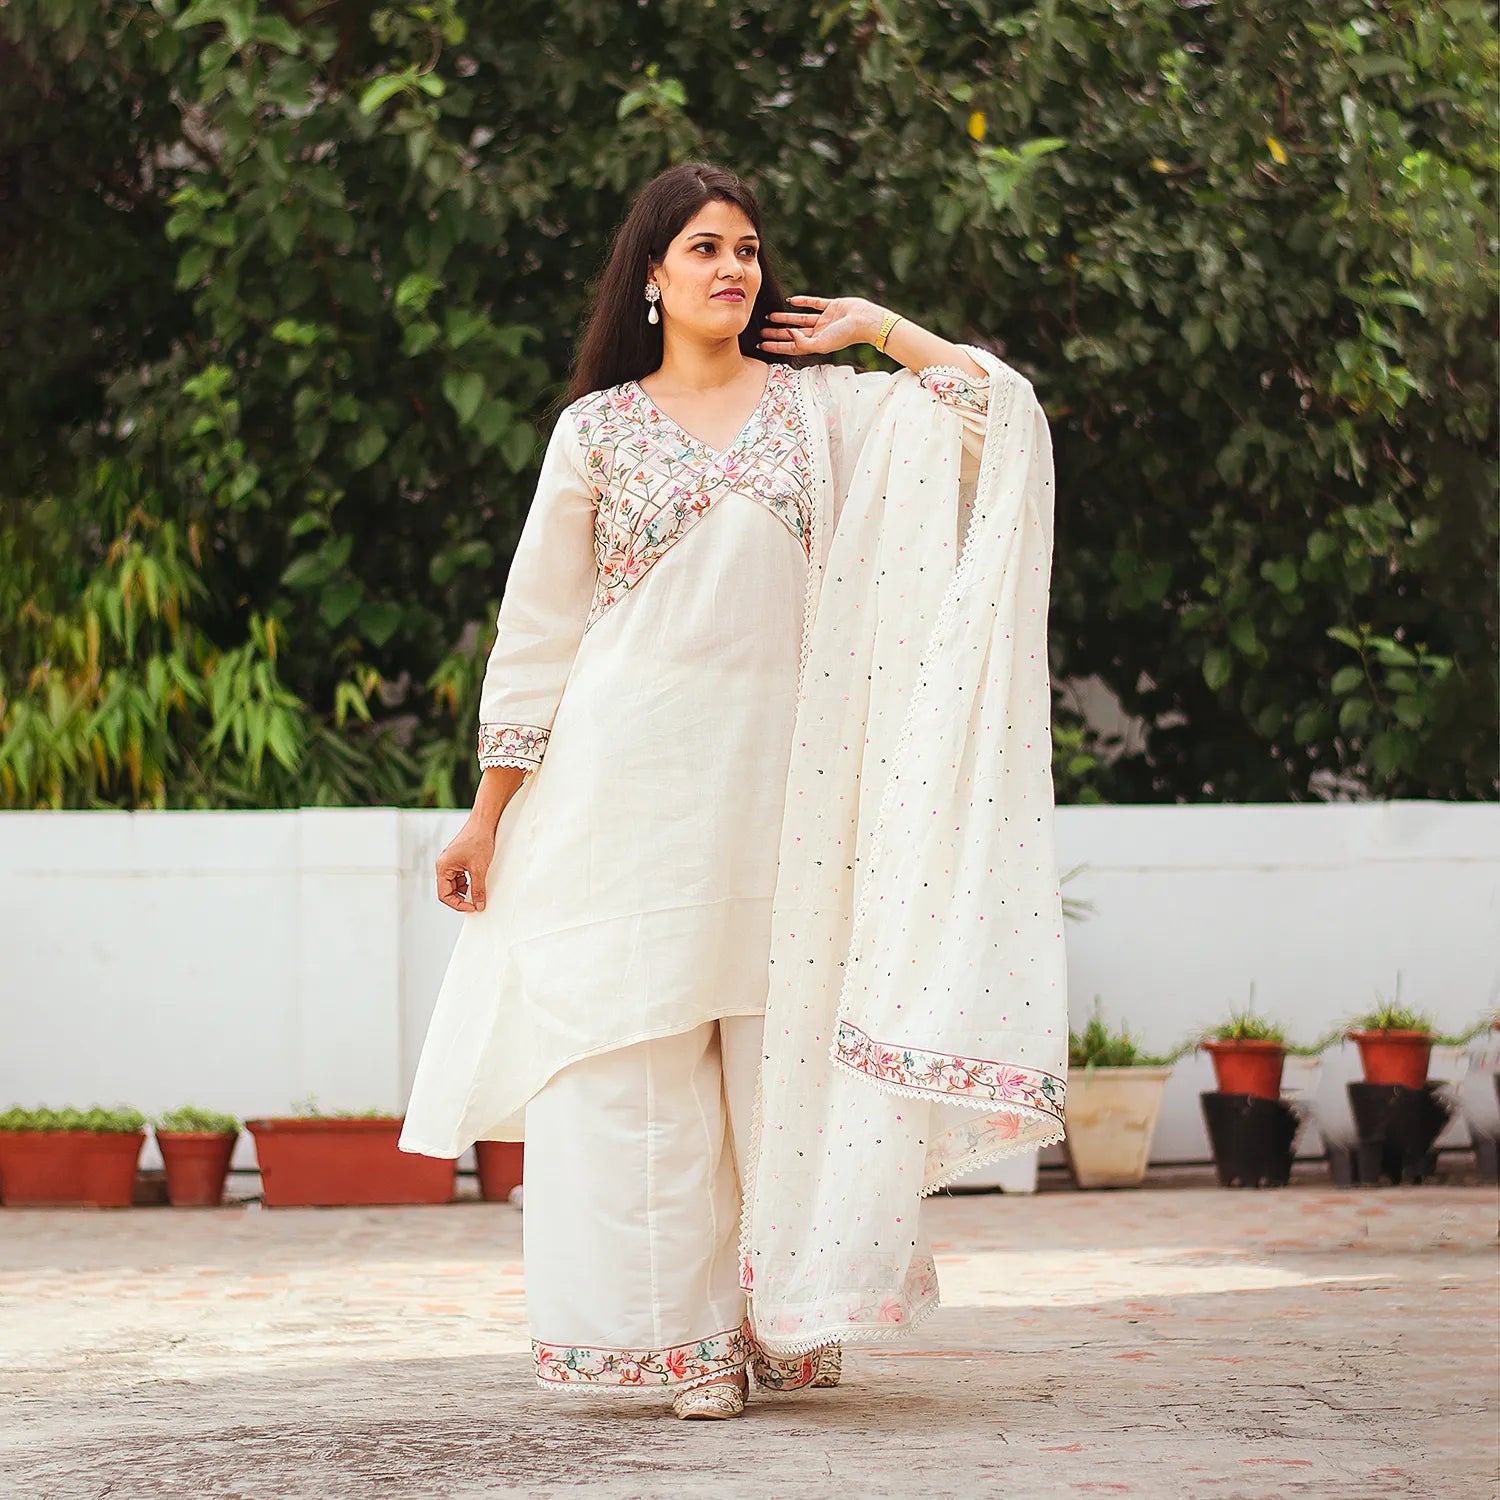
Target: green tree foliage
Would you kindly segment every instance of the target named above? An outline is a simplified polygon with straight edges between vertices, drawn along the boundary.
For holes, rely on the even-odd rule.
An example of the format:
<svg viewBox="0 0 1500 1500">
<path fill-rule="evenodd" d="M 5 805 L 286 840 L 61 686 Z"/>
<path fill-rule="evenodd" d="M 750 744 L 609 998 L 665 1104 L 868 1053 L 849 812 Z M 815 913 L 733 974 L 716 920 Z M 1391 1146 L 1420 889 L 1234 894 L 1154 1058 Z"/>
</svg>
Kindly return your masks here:
<svg viewBox="0 0 1500 1500">
<path fill-rule="evenodd" d="M 635 188 L 671 161 L 707 155 L 755 181 L 791 288 L 873 296 L 955 337 L 988 341 L 1035 382 L 1053 424 L 1060 498 L 1052 638 L 1058 679 L 1097 676 L 1148 729 L 1142 749 L 1111 759 L 1076 717 L 1058 715 L 1062 794 L 1117 800 L 1496 795 L 1495 401 L 1489 347 L 1496 288 L 1494 5 L 1315 0 L 1291 17 L 1171 0 L 659 0 L 511 0 L 504 6 L 231 0 L 13 0 L 0 11 L 0 272 L 0 806 L 455 803 L 471 792 L 473 722 L 485 648 L 590 279 Z"/>
</svg>

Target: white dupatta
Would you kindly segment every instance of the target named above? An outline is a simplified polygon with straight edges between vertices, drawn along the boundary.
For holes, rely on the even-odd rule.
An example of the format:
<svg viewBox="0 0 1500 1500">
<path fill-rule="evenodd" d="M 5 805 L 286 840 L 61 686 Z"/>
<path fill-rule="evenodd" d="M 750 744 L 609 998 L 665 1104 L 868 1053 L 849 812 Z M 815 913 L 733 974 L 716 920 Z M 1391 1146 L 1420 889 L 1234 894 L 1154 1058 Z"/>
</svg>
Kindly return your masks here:
<svg viewBox="0 0 1500 1500">
<path fill-rule="evenodd" d="M 774 915 L 756 1168 L 747 1187 L 742 1248 L 754 1336 L 774 1354 L 902 1333 L 938 1302 L 935 1270 L 918 1231 L 919 1199 L 987 1161 L 1062 1139 L 1067 1033 L 1063 923 L 1054 851 L 1046 620 L 1052 532 L 1053 472 L 1049 427 L 1030 382 L 992 355 L 970 348 L 991 375 L 986 435 L 972 495 L 962 485 L 961 420 L 900 373 L 863 442 L 829 547 L 805 665 L 790 766 Z"/>
</svg>

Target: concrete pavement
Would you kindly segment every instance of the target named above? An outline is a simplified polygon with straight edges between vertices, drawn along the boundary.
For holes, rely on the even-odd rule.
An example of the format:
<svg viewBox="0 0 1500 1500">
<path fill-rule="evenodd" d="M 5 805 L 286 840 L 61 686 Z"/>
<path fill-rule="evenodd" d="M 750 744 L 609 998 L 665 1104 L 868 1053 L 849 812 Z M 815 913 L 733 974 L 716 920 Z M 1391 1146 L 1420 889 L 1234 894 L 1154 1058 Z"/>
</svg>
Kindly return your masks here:
<svg viewBox="0 0 1500 1500">
<path fill-rule="evenodd" d="M 665 1416 L 666 1398 L 539 1392 L 530 1378 L 517 1209 L 474 1202 L 430 1210 L 0 1211 L 0 1495 L 7 1500 L 468 1500 L 496 1496 L 778 1500 L 782 1497 L 1164 1497 L 1491 1500 L 1497 1495 L 1497 1207 L 1494 1189 L 1451 1183 L 1337 1192 L 1315 1168 L 1281 1191 L 1220 1191 L 1203 1172 L 1161 1173 L 1139 1191 L 941 1197 L 929 1206 L 945 1304 L 910 1343 L 851 1347 L 838 1391 L 754 1398 L 742 1422 L 686 1425 Z"/>
</svg>

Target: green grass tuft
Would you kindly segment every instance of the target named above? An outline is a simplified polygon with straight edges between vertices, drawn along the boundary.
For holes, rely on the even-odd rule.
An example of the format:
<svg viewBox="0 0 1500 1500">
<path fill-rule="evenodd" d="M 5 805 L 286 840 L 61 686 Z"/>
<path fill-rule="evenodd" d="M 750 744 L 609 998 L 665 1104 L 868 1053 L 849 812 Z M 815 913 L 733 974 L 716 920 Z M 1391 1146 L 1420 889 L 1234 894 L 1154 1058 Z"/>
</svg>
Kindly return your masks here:
<svg viewBox="0 0 1500 1500">
<path fill-rule="evenodd" d="M 242 1123 L 233 1115 L 204 1109 L 189 1105 L 170 1110 L 156 1117 L 153 1123 L 157 1132 L 207 1132 L 225 1134 L 238 1134 Z"/>
<path fill-rule="evenodd" d="M 32 1109 L 16 1106 L 0 1114 L 0 1131 L 19 1132 L 69 1131 L 97 1133 L 133 1132 L 142 1130 L 146 1123 L 145 1114 L 131 1107 L 119 1106 L 109 1109 L 97 1106 L 85 1110 L 69 1107 L 54 1109 L 43 1106 Z"/>
</svg>

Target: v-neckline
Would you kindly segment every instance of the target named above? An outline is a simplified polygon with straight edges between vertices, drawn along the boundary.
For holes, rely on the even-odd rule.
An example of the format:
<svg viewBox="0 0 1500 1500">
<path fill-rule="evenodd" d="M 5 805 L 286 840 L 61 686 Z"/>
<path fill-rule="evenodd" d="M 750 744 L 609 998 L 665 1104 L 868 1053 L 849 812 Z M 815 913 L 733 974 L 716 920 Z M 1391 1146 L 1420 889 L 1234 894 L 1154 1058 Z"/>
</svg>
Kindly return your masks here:
<svg viewBox="0 0 1500 1500">
<path fill-rule="evenodd" d="M 685 440 L 708 456 L 712 461 L 717 462 L 735 450 L 744 438 L 764 405 L 770 392 L 776 366 L 767 361 L 765 379 L 760 396 L 736 435 L 724 449 L 714 450 L 703 440 L 690 433 L 658 406 L 637 379 L 631 382 L 635 390 L 660 422 L 670 427 Z"/>
</svg>

